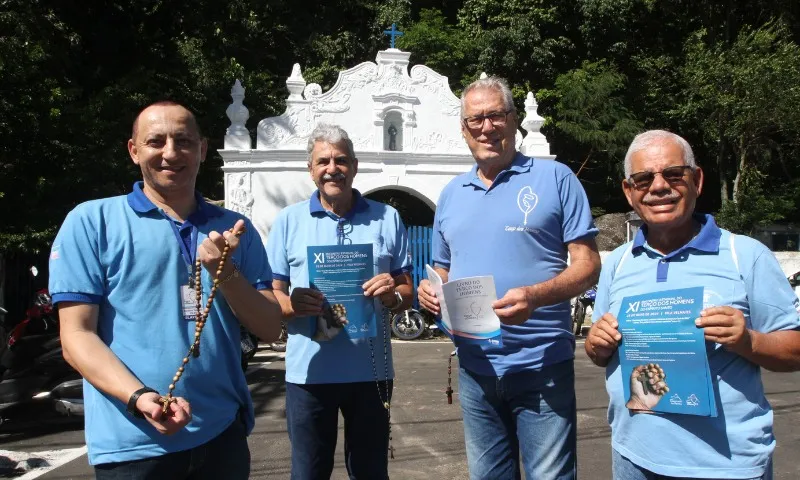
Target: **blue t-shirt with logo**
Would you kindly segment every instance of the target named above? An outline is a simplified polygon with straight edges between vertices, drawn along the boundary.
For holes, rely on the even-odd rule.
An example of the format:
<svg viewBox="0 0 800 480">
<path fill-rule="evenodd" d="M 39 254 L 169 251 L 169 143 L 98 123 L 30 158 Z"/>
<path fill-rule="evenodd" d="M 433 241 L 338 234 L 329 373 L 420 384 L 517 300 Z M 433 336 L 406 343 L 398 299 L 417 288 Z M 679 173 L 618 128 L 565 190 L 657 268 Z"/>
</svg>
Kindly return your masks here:
<svg viewBox="0 0 800 480">
<path fill-rule="evenodd" d="M 719 416 L 715 418 L 690 415 L 632 413 L 626 408 L 618 353 L 613 356 L 606 370 L 606 385 L 610 400 L 608 415 L 612 430 L 612 447 L 635 464 L 658 474 L 673 477 L 709 478 L 753 478 L 762 476 L 775 445 L 772 429 L 773 412 L 765 396 L 759 366 L 715 343 L 705 342 Z M 608 312 L 618 316 L 623 297 L 678 288 L 704 287 L 704 307 L 727 305 L 742 311 L 749 329 L 765 333 L 800 328 L 800 305 L 773 254 L 760 242 L 745 236 L 735 235 L 731 244 L 731 233 L 718 227 L 710 215 L 694 215 L 702 227 L 698 235 L 683 247 L 666 255 L 657 252 L 646 243 L 646 226 L 641 229 L 633 241 L 619 247 L 604 260 L 593 315 L 594 322 Z"/>
<path fill-rule="evenodd" d="M 453 179 L 445 188 L 439 198 L 434 222 L 433 245 L 433 260 L 435 265 L 449 270 L 449 280 L 486 275 L 493 275 L 498 300 L 510 289 L 536 284 L 552 279 L 567 267 L 567 243 L 594 237 L 598 231 L 593 222 L 588 201 L 580 182 L 568 167 L 556 161 L 531 158 L 518 153 L 510 166 L 499 174 L 489 189 L 478 177 L 476 165 L 472 170 Z M 502 375 L 519 371 L 534 369 L 572 359 L 574 355 L 574 337 L 571 332 L 569 300 L 560 303 L 536 309 L 529 320 L 518 326 L 502 325 L 502 346 L 465 346 L 458 349 L 460 365 L 475 373 L 483 375 Z"/>
<path fill-rule="evenodd" d="M 164 394 L 194 339 L 196 321 L 184 317 L 181 287 L 188 284 L 197 245 L 212 231 L 221 232 L 231 228 L 243 216 L 207 203 L 197 194 L 198 209 L 182 224 L 177 224 L 145 196 L 140 181 L 129 195 L 86 202 L 71 211 L 62 225 L 51 250 L 49 288 L 54 302 L 80 302 L 100 305 L 97 332 L 100 338 L 142 383 Z M 174 395 L 186 398 L 192 409 L 192 420 L 185 428 L 170 436 L 158 433 L 146 420 L 135 418 L 126 412 L 126 405 L 84 381 L 85 433 L 91 465 L 142 459 L 194 448 L 218 436 L 242 413 L 249 433 L 254 423 L 252 402 L 241 367 L 240 326 L 221 292 L 217 292 L 201 338 L 201 356 L 192 357 L 174 391 Z M 251 223 L 246 220 L 246 230 L 231 257 L 242 273 L 257 289 L 271 289 L 271 273 L 261 238 Z M 210 294 L 211 275 L 203 269 L 203 300 Z"/>
<path fill-rule="evenodd" d="M 374 275 L 389 273 L 393 276 L 410 271 L 411 265 L 408 250 L 407 232 L 397 211 L 390 206 L 364 198 L 355 189 L 353 207 L 341 218 L 321 206 L 318 190 L 314 192 L 309 200 L 285 207 L 279 214 L 272 226 L 267 241 L 267 250 L 274 279 L 289 282 L 290 292 L 296 287 L 309 288 L 307 247 L 349 244 L 371 244 L 373 248 Z M 297 317 L 286 322 L 289 335 L 286 352 L 286 382 L 298 384 L 318 384 L 374 381 L 394 378 L 389 325 L 381 325 L 383 308 L 379 300 L 374 298 L 377 338 L 353 341 L 345 335 L 338 335 L 324 342 L 313 339 L 316 328 L 317 317 Z M 384 345 L 386 349 L 387 365 L 384 361 Z"/>
</svg>

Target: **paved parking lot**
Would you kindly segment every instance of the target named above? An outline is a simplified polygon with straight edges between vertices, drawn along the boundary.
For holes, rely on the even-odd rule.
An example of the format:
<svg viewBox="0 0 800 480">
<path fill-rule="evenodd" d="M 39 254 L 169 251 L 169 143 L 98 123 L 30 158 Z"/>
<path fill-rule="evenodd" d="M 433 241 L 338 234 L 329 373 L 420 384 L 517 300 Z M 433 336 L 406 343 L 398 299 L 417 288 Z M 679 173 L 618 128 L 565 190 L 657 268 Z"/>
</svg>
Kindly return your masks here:
<svg viewBox="0 0 800 480">
<path fill-rule="evenodd" d="M 397 375 L 392 412 L 395 459 L 390 462 L 390 476 L 396 479 L 466 479 L 467 475 L 461 416 L 456 393 L 453 405 L 447 405 L 445 395 L 447 359 L 453 345 L 443 340 L 393 343 Z M 247 373 L 256 407 L 257 420 L 255 430 L 249 440 L 253 459 L 252 478 L 289 478 L 289 445 L 284 418 L 284 367 L 281 355 L 264 349 Z M 602 370 L 591 365 L 580 347 L 576 364 L 576 387 L 578 399 L 578 423 L 579 479 L 610 479 L 610 433 L 605 417 L 607 401 Z M 16 478 L 65 479 L 91 478 L 92 472 L 86 462 L 82 431 L 79 426 L 60 425 L 47 428 L 32 424 L 18 432 L 0 435 L 0 456 L 20 457 L 38 451 L 32 458 L 44 458 L 49 464 L 64 463 L 55 469 L 38 468 Z M 795 459 L 800 447 L 800 373 L 780 374 L 765 373 L 764 378 L 770 400 L 775 410 L 775 429 L 779 440 L 775 460 L 775 479 L 780 480 L 800 479 L 800 465 Z M 342 442 L 340 435 L 333 479 L 347 479 L 343 463 Z M 454 389 L 458 392 L 457 375 L 453 375 Z"/>
</svg>

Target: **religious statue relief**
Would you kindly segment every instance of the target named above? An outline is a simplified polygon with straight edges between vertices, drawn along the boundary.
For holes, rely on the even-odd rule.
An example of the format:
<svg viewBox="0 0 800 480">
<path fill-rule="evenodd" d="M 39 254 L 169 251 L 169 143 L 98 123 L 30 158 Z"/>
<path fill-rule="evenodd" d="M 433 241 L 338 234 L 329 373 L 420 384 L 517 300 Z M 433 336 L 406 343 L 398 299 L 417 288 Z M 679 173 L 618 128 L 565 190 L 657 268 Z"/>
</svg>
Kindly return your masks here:
<svg viewBox="0 0 800 480">
<path fill-rule="evenodd" d="M 230 206 L 226 205 L 227 208 L 233 211 L 241 213 L 251 219 L 251 213 L 254 202 L 254 198 L 250 190 L 249 185 L 245 185 L 246 180 L 249 180 L 249 173 L 244 173 L 237 176 L 235 185 L 230 192 Z"/>
<path fill-rule="evenodd" d="M 393 151 L 397 150 L 396 142 L 397 130 L 394 124 L 390 124 L 387 131 L 389 136 L 389 141 L 388 150 Z"/>
</svg>

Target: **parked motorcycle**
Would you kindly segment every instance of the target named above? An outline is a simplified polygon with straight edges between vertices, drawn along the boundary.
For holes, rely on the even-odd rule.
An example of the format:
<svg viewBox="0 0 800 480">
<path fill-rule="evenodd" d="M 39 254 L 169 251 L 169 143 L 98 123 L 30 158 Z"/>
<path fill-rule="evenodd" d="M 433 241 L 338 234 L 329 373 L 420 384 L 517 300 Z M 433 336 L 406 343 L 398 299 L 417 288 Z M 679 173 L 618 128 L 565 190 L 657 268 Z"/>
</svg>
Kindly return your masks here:
<svg viewBox="0 0 800 480">
<path fill-rule="evenodd" d="M 593 308 L 597 291 L 597 285 L 594 286 L 577 297 L 573 307 L 573 312 L 572 319 L 574 327 L 574 335 L 577 336 L 581 335 L 584 322 L 588 306 Z"/>
<path fill-rule="evenodd" d="M 424 309 L 420 311 L 413 309 L 408 309 L 393 316 L 391 322 L 391 328 L 394 335 L 398 338 L 404 340 L 412 340 L 420 338 L 428 338 L 436 334 L 438 330 L 434 317 L 431 313 Z"/>
<path fill-rule="evenodd" d="M 63 357 L 59 334 L 59 325 L 57 313 L 53 306 L 47 290 L 37 291 L 32 306 L 27 310 L 26 318 L 17 323 L 9 320 L 4 313 L 0 321 L 0 424 L 13 416 L 14 412 L 43 405 L 62 415 L 83 415 L 83 394 L 82 379 L 79 373 L 70 366 Z"/>
<path fill-rule="evenodd" d="M 796 295 L 800 298 L 800 272 L 797 272 L 786 278 L 787 279 L 794 290 Z"/>
</svg>

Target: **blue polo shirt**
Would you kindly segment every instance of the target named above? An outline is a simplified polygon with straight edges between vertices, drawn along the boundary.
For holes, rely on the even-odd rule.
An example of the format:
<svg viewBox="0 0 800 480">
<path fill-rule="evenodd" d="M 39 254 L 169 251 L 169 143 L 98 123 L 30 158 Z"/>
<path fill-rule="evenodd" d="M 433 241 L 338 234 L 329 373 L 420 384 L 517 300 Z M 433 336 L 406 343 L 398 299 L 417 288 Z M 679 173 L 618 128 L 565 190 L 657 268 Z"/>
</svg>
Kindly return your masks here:
<svg viewBox="0 0 800 480">
<path fill-rule="evenodd" d="M 499 173 L 491 187 L 487 188 L 478 177 L 476 165 L 472 170 L 453 179 L 444 189 L 439 199 L 434 222 L 433 245 L 433 260 L 435 265 L 449 270 L 449 280 L 482 275 L 493 275 L 498 300 L 513 288 L 532 285 L 552 279 L 567 267 L 567 244 L 580 239 L 593 238 L 598 231 L 593 222 L 588 201 L 580 182 L 568 167 L 555 161 L 530 158 L 518 153 L 508 168 Z M 569 301 L 536 309 L 529 320 L 518 326 L 502 325 L 502 347 L 472 345 L 458 348 L 460 365 L 477 374 L 498 376 L 519 371 L 534 369 L 572 359 L 574 355 L 574 338 L 571 332 Z"/>
<path fill-rule="evenodd" d="M 406 230 L 397 211 L 388 205 L 363 198 L 356 189 L 352 209 L 342 218 L 324 209 L 319 200 L 319 192 L 315 190 L 310 199 L 284 208 L 277 217 L 268 236 L 267 249 L 274 279 L 289 282 L 290 290 L 296 287 L 309 288 L 307 246 L 354 244 L 372 244 L 375 275 L 388 272 L 393 276 L 410 271 L 411 265 L 408 253 L 408 239 Z M 318 384 L 375 381 L 375 372 L 380 380 L 386 379 L 384 356 L 384 342 L 387 346 L 388 371 L 389 379 L 395 378 L 391 356 L 390 327 L 386 325 L 384 341 L 380 341 L 384 330 L 380 325 L 382 319 L 376 318 L 378 337 L 372 340 L 374 352 L 374 373 L 371 357 L 369 340 L 351 341 L 346 335 L 338 335 L 327 341 L 317 341 L 312 338 L 316 330 L 316 317 L 295 317 L 286 323 L 289 335 L 286 352 L 286 382 L 298 384 Z M 377 297 L 374 301 L 377 316 L 384 310 Z"/>
<path fill-rule="evenodd" d="M 612 447 L 637 465 L 661 475 L 680 477 L 719 478 L 753 478 L 762 476 L 775 444 L 772 428 L 773 413 L 764 393 L 759 367 L 716 343 L 706 342 L 707 353 L 719 414 L 716 418 L 674 414 L 633 414 L 626 408 L 618 354 L 614 355 L 606 370 L 606 385 L 610 400 L 608 416 L 612 429 Z M 646 227 L 642 228 L 633 241 L 618 248 L 607 257 L 603 265 L 593 316 L 594 322 L 607 312 L 618 315 L 623 297 L 656 291 L 700 286 L 704 287 L 704 307 L 729 305 L 743 312 L 748 328 L 760 332 L 770 332 L 800 328 L 798 301 L 773 254 L 761 243 L 749 237 L 736 235 L 731 250 L 731 233 L 718 227 L 710 215 L 695 215 L 702 227 L 698 235 L 683 247 L 664 256 L 646 243 Z"/>
<path fill-rule="evenodd" d="M 198 195 L 198 209 L 180 226 L 146 197 L 139 181 L 129 195 L 86 202 L 71 211 L 62 225 L 51 250 L 49 287 L 54 303 L 72 301 L 99 304 L 98 335 L 142 383 L 164 394 L 194 339 L 195 320 L 184 320 L 180 287 L 187 284 L 198 244 L 204 240 L 209 232 L 229 229 L 243 216 L 207 203 Z M 225 430 L 242 410 L 250 431 L 254 423 L 252 402 L 240 364 L 241 357 L 239 324 L 222 294 L 218 291 L 202 335 L 200 357 L 191 359 L 173 394 L 186 398 L 192 408 L 192 420 L 185 428 L 171 436 L 162 435 L 145 421 L 132 417 L 122 402 L 99 391 L 84 380 L 85 432 L 90 464 L 98 464 L 142 459 L 193 448 L 209 441 Z M 246 221 L 246 230 L 232 256 L 244 276 L 258 289 L 271 288 L 271 274 L 261 238 L 251 223 Z M 203 269 L 204 300 L 208 296 L 212 279 Z"/>
</svg>

